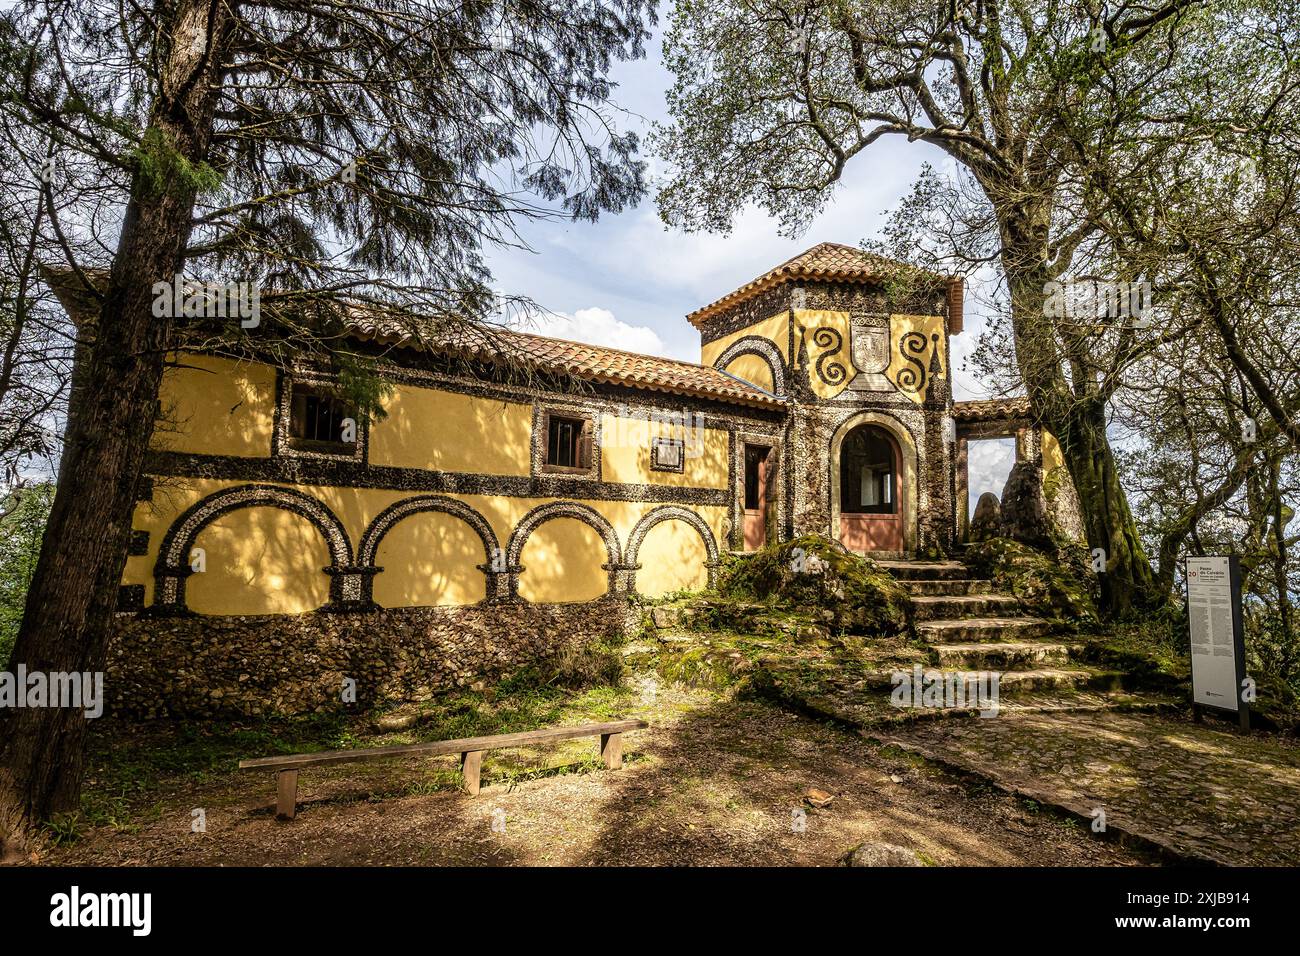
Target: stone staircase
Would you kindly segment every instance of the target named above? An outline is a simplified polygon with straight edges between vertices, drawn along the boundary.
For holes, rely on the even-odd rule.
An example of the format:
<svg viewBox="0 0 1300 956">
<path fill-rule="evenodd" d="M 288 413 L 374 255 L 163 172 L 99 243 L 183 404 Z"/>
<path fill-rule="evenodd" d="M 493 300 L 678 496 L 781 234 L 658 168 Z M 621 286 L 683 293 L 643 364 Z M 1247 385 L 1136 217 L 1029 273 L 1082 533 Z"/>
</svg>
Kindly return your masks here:
<svg viewBox="0 0 1300 956">
<path fill-rule="evenodd" d="M 1077 659 L 1082 643 L 1061 636 L 1051 621 L 1025 614 L 1015 596 L 995 592 L 990 581 L 972 577 L 966 565 L 958 560 L 940 561 L 880 561 L 880 566 L 897 578 L 911 596 L 914 627 L 918 638 L 929 647 L 932 666 L 928 672 L 1000 672 L 1000 694 L 1018 698 L 1033 694 L 1090 692 L 1104 694 L 1122 690 L 1124 674 L 1079 663 Z M 1039 700 L 1023 704 L 1040 710 L 1048 701 Z"/>
</svg>

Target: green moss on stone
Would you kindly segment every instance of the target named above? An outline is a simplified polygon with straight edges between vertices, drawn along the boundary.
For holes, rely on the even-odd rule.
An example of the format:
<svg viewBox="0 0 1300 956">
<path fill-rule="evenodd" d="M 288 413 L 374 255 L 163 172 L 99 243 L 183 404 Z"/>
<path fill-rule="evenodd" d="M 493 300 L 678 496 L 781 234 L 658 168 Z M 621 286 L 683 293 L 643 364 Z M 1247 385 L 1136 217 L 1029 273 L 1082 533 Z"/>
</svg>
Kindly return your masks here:
<svg viewBox="0 0 1300 956">
<path fill-rule="evenodd" d="M 1062 547 L 1053 555 L 1010 539 L 998 537 L 970 545 L 963 557 L 975 576 L 990 579 L 997 588 L 1011 593 L 1037 614 L 1049 619 L 1081 625 L 1094 625 L 1098 619 L 1094 578 L 1089 569 L 1085 551 L 1079 546 Z"/>
<path fill-rule="evenodd" d="M 812 610 L 835 634 L 891 635 L 901 632 L 907 626 L 908 596 L 899 583 L 872 561 L 849 552 L 824 537 L 808 535 L 774 545 L 752 555 L 732 557 L 723 565 L 718 590 L 721 597 L 740 602 L 759 602 L 772 608 L 795 608 Z"/>
</svg>

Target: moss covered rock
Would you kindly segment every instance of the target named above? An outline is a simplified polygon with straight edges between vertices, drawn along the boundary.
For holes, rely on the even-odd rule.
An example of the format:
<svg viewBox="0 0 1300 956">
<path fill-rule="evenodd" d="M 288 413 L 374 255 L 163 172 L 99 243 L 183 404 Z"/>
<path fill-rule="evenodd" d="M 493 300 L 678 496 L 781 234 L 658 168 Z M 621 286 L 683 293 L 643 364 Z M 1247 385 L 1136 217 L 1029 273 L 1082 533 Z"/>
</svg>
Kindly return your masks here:
<svg viewBox="0 0 1300 956">
<path fill-rule="evenodd" d="M 752 555 L 731 557 L 723 568 L 718 587 L 720 594 L 732 600 L 762 602 L 768 605 L 815 610 L 835 634 L 892 635 L 906 628 L 909 598 L 899 583 L 871 560 L 848 552 L 836 543 L 819 536 L 805 536 L 768 547 Z"/>
<path fill-rule="evenodd" d="M 999 537 L 970 545 L 963 558 L 976 577 L 991 579 L 998 589 L 1014 595 L 1036 614 L 1049 619 L 1078 624 L 1093 624 L 1098 620 L 1095 576 L 1091 573 L 1086 551 L 1078 546 L 1061 547 L 1053 555 L 1007 538 Z"/>
</svg>

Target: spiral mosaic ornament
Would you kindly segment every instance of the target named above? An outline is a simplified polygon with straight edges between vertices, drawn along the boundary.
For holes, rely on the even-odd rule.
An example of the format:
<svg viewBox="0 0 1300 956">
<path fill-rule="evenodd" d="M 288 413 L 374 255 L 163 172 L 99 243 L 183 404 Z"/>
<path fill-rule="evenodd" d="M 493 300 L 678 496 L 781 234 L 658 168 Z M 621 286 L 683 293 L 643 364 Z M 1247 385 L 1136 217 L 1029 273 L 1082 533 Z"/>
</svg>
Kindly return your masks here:
<svg viewBox="0 0 1300 956">
<path fill-rule="evenodd" d="M 841 362 L 832 361 L 832 357 L 839 352 L 843 344 L 843 335 L 838 331 L 828 327 L 819 327 L 813 334 L 814 343 L 823 351 L 816 361 L 815 368 L 818 377 L 827 384 L 833 386 L 843 383 L 847 377 L 847 371 Z"/>
<path fill-rule="evenodd" d="M 897 377 L 897 384 L 904 390 L 916 393 L 923 391 L 927 382 L 926 364 L 919 358 L 926 353 L 928 343 L 925 335 L 919 332 L 912 331 L 905 334 L 900 338 L 899 346 L 900 356 L 912 367 L 905 367 L 900 370 Z"/>
</svg>

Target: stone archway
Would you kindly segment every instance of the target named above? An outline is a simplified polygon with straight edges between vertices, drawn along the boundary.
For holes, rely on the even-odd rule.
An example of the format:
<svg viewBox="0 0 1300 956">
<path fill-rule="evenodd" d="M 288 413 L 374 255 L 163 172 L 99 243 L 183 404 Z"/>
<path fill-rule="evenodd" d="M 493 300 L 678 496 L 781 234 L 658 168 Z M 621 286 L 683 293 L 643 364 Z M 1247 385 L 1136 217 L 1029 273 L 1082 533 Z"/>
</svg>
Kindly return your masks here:
<svg viewBox="0 0 1300 956">
<path fill-rule="evenodd" d="M 642 543 L 651 529 L 662 522 L 674 520 L 682 521 L 692 527 L 703 540 L 707 557 L 708 584 L 710 588 L 716 586 L 717 571 L 720 561 L 718 545 L 711 530 L 702 518 L 695 512 L 679 506 L 665 505 L 653 509 L 640 519 L 630 534 L 624 559 L 632 579 L 629 589 L 635 589 L 635 573 L 639 570 L 638 555 Z"/>
<path fill-rule="evenodd" d="M 519 600 L 518 594 L 519 574 L 525 570 L 520 563 L 522 552 L 529 537 L 540 525 L 557 518 L 571 518 L 588 525 L 597 532 L 605 546 L 608 562 L 601 567 L 608 573 L 607 593 L 623 593 L 626 589 L 626 568 L 622 559 L 622 551 L 616 532 L 607 520 L 590 506 L 576 502 L 552 502 L 533 509 L 524 516 L 511 534 L 505 553 L 508 576 L 508 600 Z"/>
<path fill-rule="evenodd" d="M 331 577 L 329 610 L 350 610 L 362 607 L 364 570 L 353 565 L 351 544 L 343 525 L 332 511 L 321 502 L 295 489 L 271 485 L 242 485 L 220 490 L 193 504 L 174 521 L 164 537 L 155 567 L 154 613 L 186 613 L 185 582 L 192 572 L 188 558 L 198 535 L 209 525 L 225 514 L 248 507 L 273 507 L 292 512 L 305 518 L 321 533 L 330 553 L 331 565 L 323 570 Z"/>
<path fill-rule="evenodd" d="M 487 601 L 501 600 L 508 596 L 508 561 L 489 522 L 476 510 L 459 500 L 438 495 L 426 495 L 401 500 L 384 509 L 370 524 L 363 534 L 358 549 L 357 564 L 370 571 L 363 583 L 364 601 L 373 604 L 373 576 L 384 569 L 375 567 L 376 554 L 385 536 L 401 521 L 416 514 L 432 512 L 444 513 L 461 520 L 475 532 L 484 549 L 485 561 L 477 567 L 486 577 Z"/>
<path fill-rule="evenodd" d="M 839 425 L 832 437 L 828 454 L 830 499 L 829 503 L 830 519 L 828 532 L 833 541 L 840 541 L 841 511 L 841 453 L 845 441 L 854 430 L 863 425 L 875 426 L 887 433 L 897 447 L 898 465 L 898 502 L 900 510 L 903 554 L 913 554 L 917 551 L 918 531 L 918 456 L 915 442 L 909 429 L 900 421 L 887 413 L 876 411 L 863 411 L 849 417 Z"/>
</svg>

